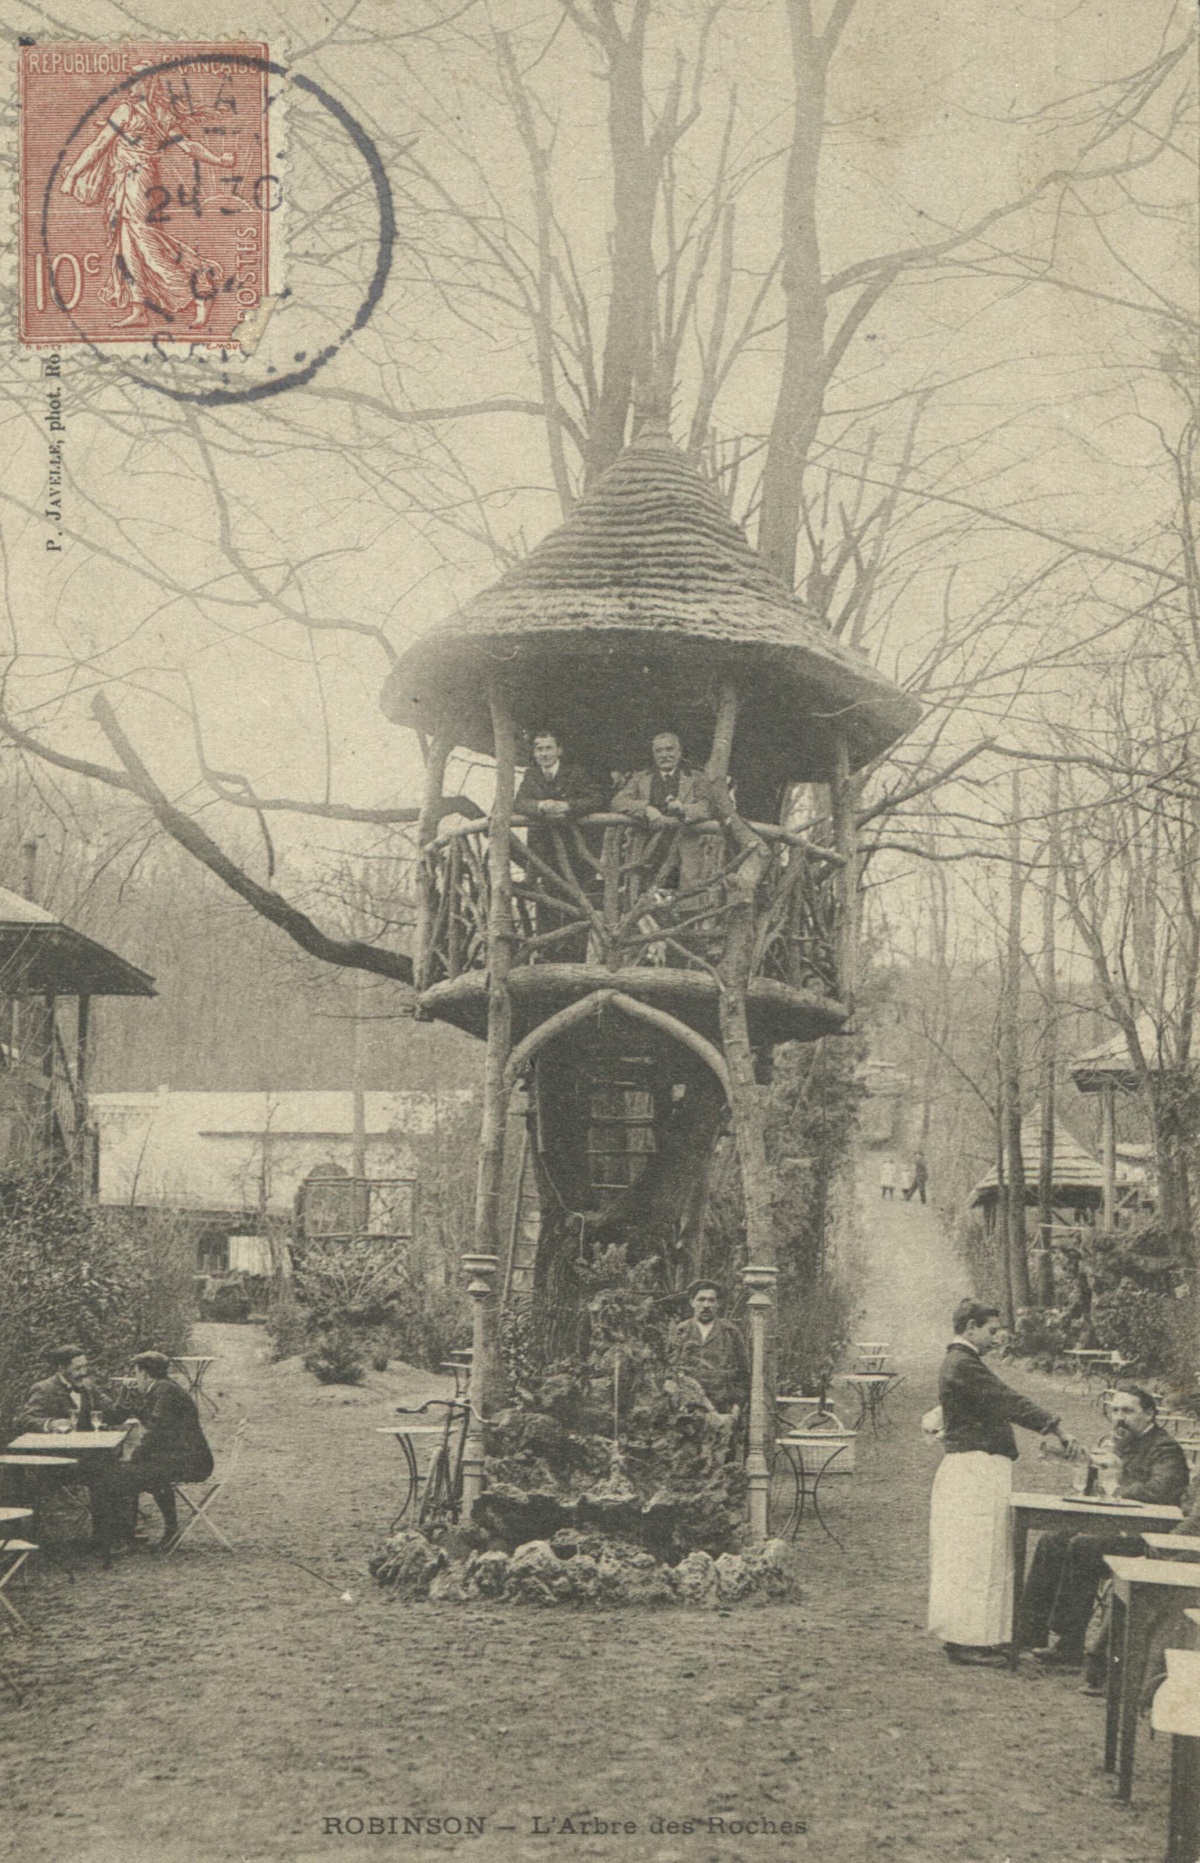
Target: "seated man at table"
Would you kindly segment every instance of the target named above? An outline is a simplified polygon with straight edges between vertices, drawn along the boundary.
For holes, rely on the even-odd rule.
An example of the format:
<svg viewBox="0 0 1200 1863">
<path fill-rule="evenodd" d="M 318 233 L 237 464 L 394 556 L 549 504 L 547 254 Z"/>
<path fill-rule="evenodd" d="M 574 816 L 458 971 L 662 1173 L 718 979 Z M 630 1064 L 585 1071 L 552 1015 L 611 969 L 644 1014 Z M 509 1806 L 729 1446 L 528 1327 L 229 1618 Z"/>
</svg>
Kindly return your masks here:
<svg viewBox="0 0 1200 1863">
<path fill-rule="evenodd" d="M 55 1347 L 48 1355 L 49 1362 L 56 1368 L 51 1376 L 33 1385 L 17 1420 L 19 1430 L 51 1432 L 60 1424 L 66 1423 L 70 1429 L 87 1431 L 92 1428 L 93 1418 L 101 1415 L 110 1403 L 109 1395 L 88 1376 L 88 1359 L 84 1348 L 76 1343 Z"/>
<path fill-rule="evenodd" d="M 164 1531 L 158 1549 L 167 1550 L 179 1532 L 173 1484 L 206 1481 L 213 1471 L 213 1457 L 201 1426 L 197 1405 L 191 1396 L 166 1376 L 170 1360 L 163 1354 L 149 1350 L 134 1357 L 136 1390 L 129 1406 L 132 1420 L 141 1425 L 139 1439 L 128 1461 L 118 1463 L 103 1472 L 101 1538 L 105 1550 L 132 1537 L 134 1511 L 139 1493 L 150 1492 L 162 1516 Z"/>
<path fill-rule="evenodd" d="M 1042 1534 L 1022 1597 L 1019 1642 L 1032 1649 L 1035 1659 L 1050 1666 L 1079 1671 L 1083 1666 L 1085 1636 L 1099 1587 L 1109 1573 L 1104 1558 L 1114 1555 L 1140 1556 L 1144 1551 L 1140 1536 L 1126 1532 L 1091 1531 Z M 1187 1461 L 1180 1444 L 1156 1423 L 1157 1406 L 1154 1397 L 1140 1386 L 1129 1384 L 1115 1388 L 1107 1401 L 1114 1445 L 1119 1461 L 1118 1498 L 1174 1506 L 1180 1504 L 1189 1482 Z"/>
</svg>

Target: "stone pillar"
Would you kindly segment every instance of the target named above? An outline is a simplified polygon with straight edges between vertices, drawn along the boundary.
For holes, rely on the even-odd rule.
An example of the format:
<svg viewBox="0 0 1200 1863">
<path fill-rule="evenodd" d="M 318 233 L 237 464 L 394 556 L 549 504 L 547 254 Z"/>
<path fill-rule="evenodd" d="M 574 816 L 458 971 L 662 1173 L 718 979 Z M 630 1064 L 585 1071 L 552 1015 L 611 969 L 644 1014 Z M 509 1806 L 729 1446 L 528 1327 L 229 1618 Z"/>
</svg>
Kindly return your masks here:
<svg viewBox="0 0 1200 1863">
<path fill-rule="evenodd" d="M 469 1523 L 474 1505 L 484 1487 L 484 1443 L 483 1432 L 485 1398 L 488 1382 L 487 1369 L 488 1343 L 487 1308 L 493 1293 L 498 1257 L 493 1254 L 467 1253 L 462 1258 L 462 1265 L 469 1277 L 467 1290 L 472 1302 L 472 1358 L 467 1400 L 470 1407 L 463 1459 L 461 1519 Z"/>
<path fill-rule="evenodd" d="M 749 1530 L 752 1543 L 761 1544 L 768 1538 L 768 1512 L 770 1481 L 770 1449 L 771 1405 L 769 1397 L 773 1397 L 774 1379 L 768 1364 L 768 1321 L 773 1305 L 773 1290 L 779 1273 L 776 1267 L 752 1264 L 743 1269 L 743 1282 L 750 1291 L 748 1302 L 751 1326 L 751 1383 L 748 1452 L 747 1457 Z"/>
</svg>

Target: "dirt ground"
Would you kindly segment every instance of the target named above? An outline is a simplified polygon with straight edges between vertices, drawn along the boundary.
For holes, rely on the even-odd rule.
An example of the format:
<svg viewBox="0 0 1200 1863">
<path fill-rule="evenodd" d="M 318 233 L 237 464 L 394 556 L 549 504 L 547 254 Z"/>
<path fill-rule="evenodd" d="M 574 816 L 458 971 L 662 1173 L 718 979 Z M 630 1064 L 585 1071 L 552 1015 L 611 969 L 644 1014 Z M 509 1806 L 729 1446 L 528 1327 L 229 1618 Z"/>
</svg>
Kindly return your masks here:
<svg viewBox="0 0 1200 1863">
<path fill-rule="evenodd" d="M 1118 1808 L 1102 1771 L 1102 1703 L 1081 1696 L 1076 1677 L 951 1669 L 923 1629 L 928 1491 L 936 1463 L 915 1424 L 932 1399 L 932 1342 L 917 1339 L 885 1433 L 860 1451 L 858 1474 L 831 1487 L 828 1512 L 845 1552 L 808 1519 L 800 1532 L 807 1577 L 801 1603 L 728 1612 L 563 1613 L 388 1604 L 365 1571 L 398 1494 L 399 1451 L 375 1430 L 391 1404 L 433 1388 L 426 1374 L 389 1372 L 356 1391 L 318 1387 L 292 1362 L 271 1366 L 255 1327 L 200 1327 L 196 1347 L 217 1354 L 212 1385 L 221 1406 L 211 1432 L 219 1464 L 239 1416 L 247 1418 L 247 1457 L 220 1513 L 236 1551 L 197 1534 L 169 1561 L 135 1554 L 105 1574 L 85 1560 L 73 1585 L 61 1571 L 38 1572 L 20 1596 L 35 1634 L 5 1641 L 29 1688 L 23 1709 L 0 1697 L 3 1854 L 28 1863 L 225 1863 L 455 1856 L 483 1863 L 566 1858 L 682 1863 L 797 1857 L 828 1863 L 961 1858 L 968 1863 L 1159 1863 L 1165 1845 L 1168 1743 L 1140 1735 L 1133 1809 Z M 895 1288 L 907 1288 L 905 1313 L 954 1297 L 926 1212 L 887 1215 L 888 1248 L 864 1322 L 904 1330 Z M 1096 1409 L 1028 1374 L 1012 1379 L 1062 1410 L 1073 1429 L 1096 1436 Z M 481 1819 L 484 1834 L 403 1832 L 403 1818 Z M 807 1826 L 804 1835 L 738 1832 L 731 1823 L 769 1819 Z M 1025 1441 L 1020 1483 L 1059 1486 Z M 622 1826 L 610 1834 L 562 1832 L 562 1819 Z"/>
</svg>

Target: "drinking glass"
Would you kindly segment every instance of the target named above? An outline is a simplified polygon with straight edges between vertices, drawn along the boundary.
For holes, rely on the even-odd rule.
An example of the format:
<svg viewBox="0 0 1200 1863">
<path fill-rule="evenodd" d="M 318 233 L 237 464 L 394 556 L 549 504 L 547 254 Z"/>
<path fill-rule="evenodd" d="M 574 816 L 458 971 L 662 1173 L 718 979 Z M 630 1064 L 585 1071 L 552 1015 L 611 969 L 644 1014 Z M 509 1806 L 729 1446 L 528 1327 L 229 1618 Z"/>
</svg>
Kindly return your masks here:
<svg viewBox="0 0 1200 1863">
<path fill-rule="evenodd" d="M 1074 1494 L 1084 1496 L 1087 1492 L 1091 1470 L 1090 1458 L 1085 1454 L 1072 1460 L 1070 1471 L 1071 1489 Z"/>
</svg>

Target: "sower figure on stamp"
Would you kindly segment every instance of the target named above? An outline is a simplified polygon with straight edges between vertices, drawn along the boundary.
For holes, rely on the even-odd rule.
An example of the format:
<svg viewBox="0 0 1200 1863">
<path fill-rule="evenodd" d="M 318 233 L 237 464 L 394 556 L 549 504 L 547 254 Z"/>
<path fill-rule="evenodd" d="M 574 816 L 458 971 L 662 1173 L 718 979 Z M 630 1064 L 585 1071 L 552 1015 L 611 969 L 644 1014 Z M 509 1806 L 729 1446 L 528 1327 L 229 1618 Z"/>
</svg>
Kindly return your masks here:
<svg viewBox="0 0 1200 1863">
<path fill-rule="evenodd" d="M 938 1378 L 945 1455 L 935 1478 L 931 1500 L 929 1630 L 942 1640 L 948 1659 L 959 1664 L 1000 1666 L 1006 1659 L 1004 1644 L 1010 1633 L 1014 1574 L 1009 1500 L 1017 1448 L 1012 1425 L 1057 1437 L 1065 1453 L 1075 1454 L 1074 1440 L 1064 1434 L 1057 1418 L 995 1377 L 983 1361 L 1000 1341 L 1001 1327 L 998 1310 L 967 1298 L 953 1314 L 954 1333 Z"/>
<path fill-rule="evenodd" d="M 162 201 L 170 195 L 161 182 L 162 159 L 167 150 L 177 150 L 195 163 L 224 167 L 233 165 L 232 152 L 218 154 L 187 133 L 194 124 L 159 73 L 149 71 L 125 94 L 118 96 L 99 131 L 62 175 L 60 189 L 85 205 L 102 205 L 113 244 L 110 284 L 99 292 L 103 302 L 129 310 L 115 327 L 145 325 L 150 313 L 169 322 L 191 305 L 193 329 L 205 325 L 222 277 L 222 268 L 213 260 L 205 259 L 163 224 Z"/>
</svg>

